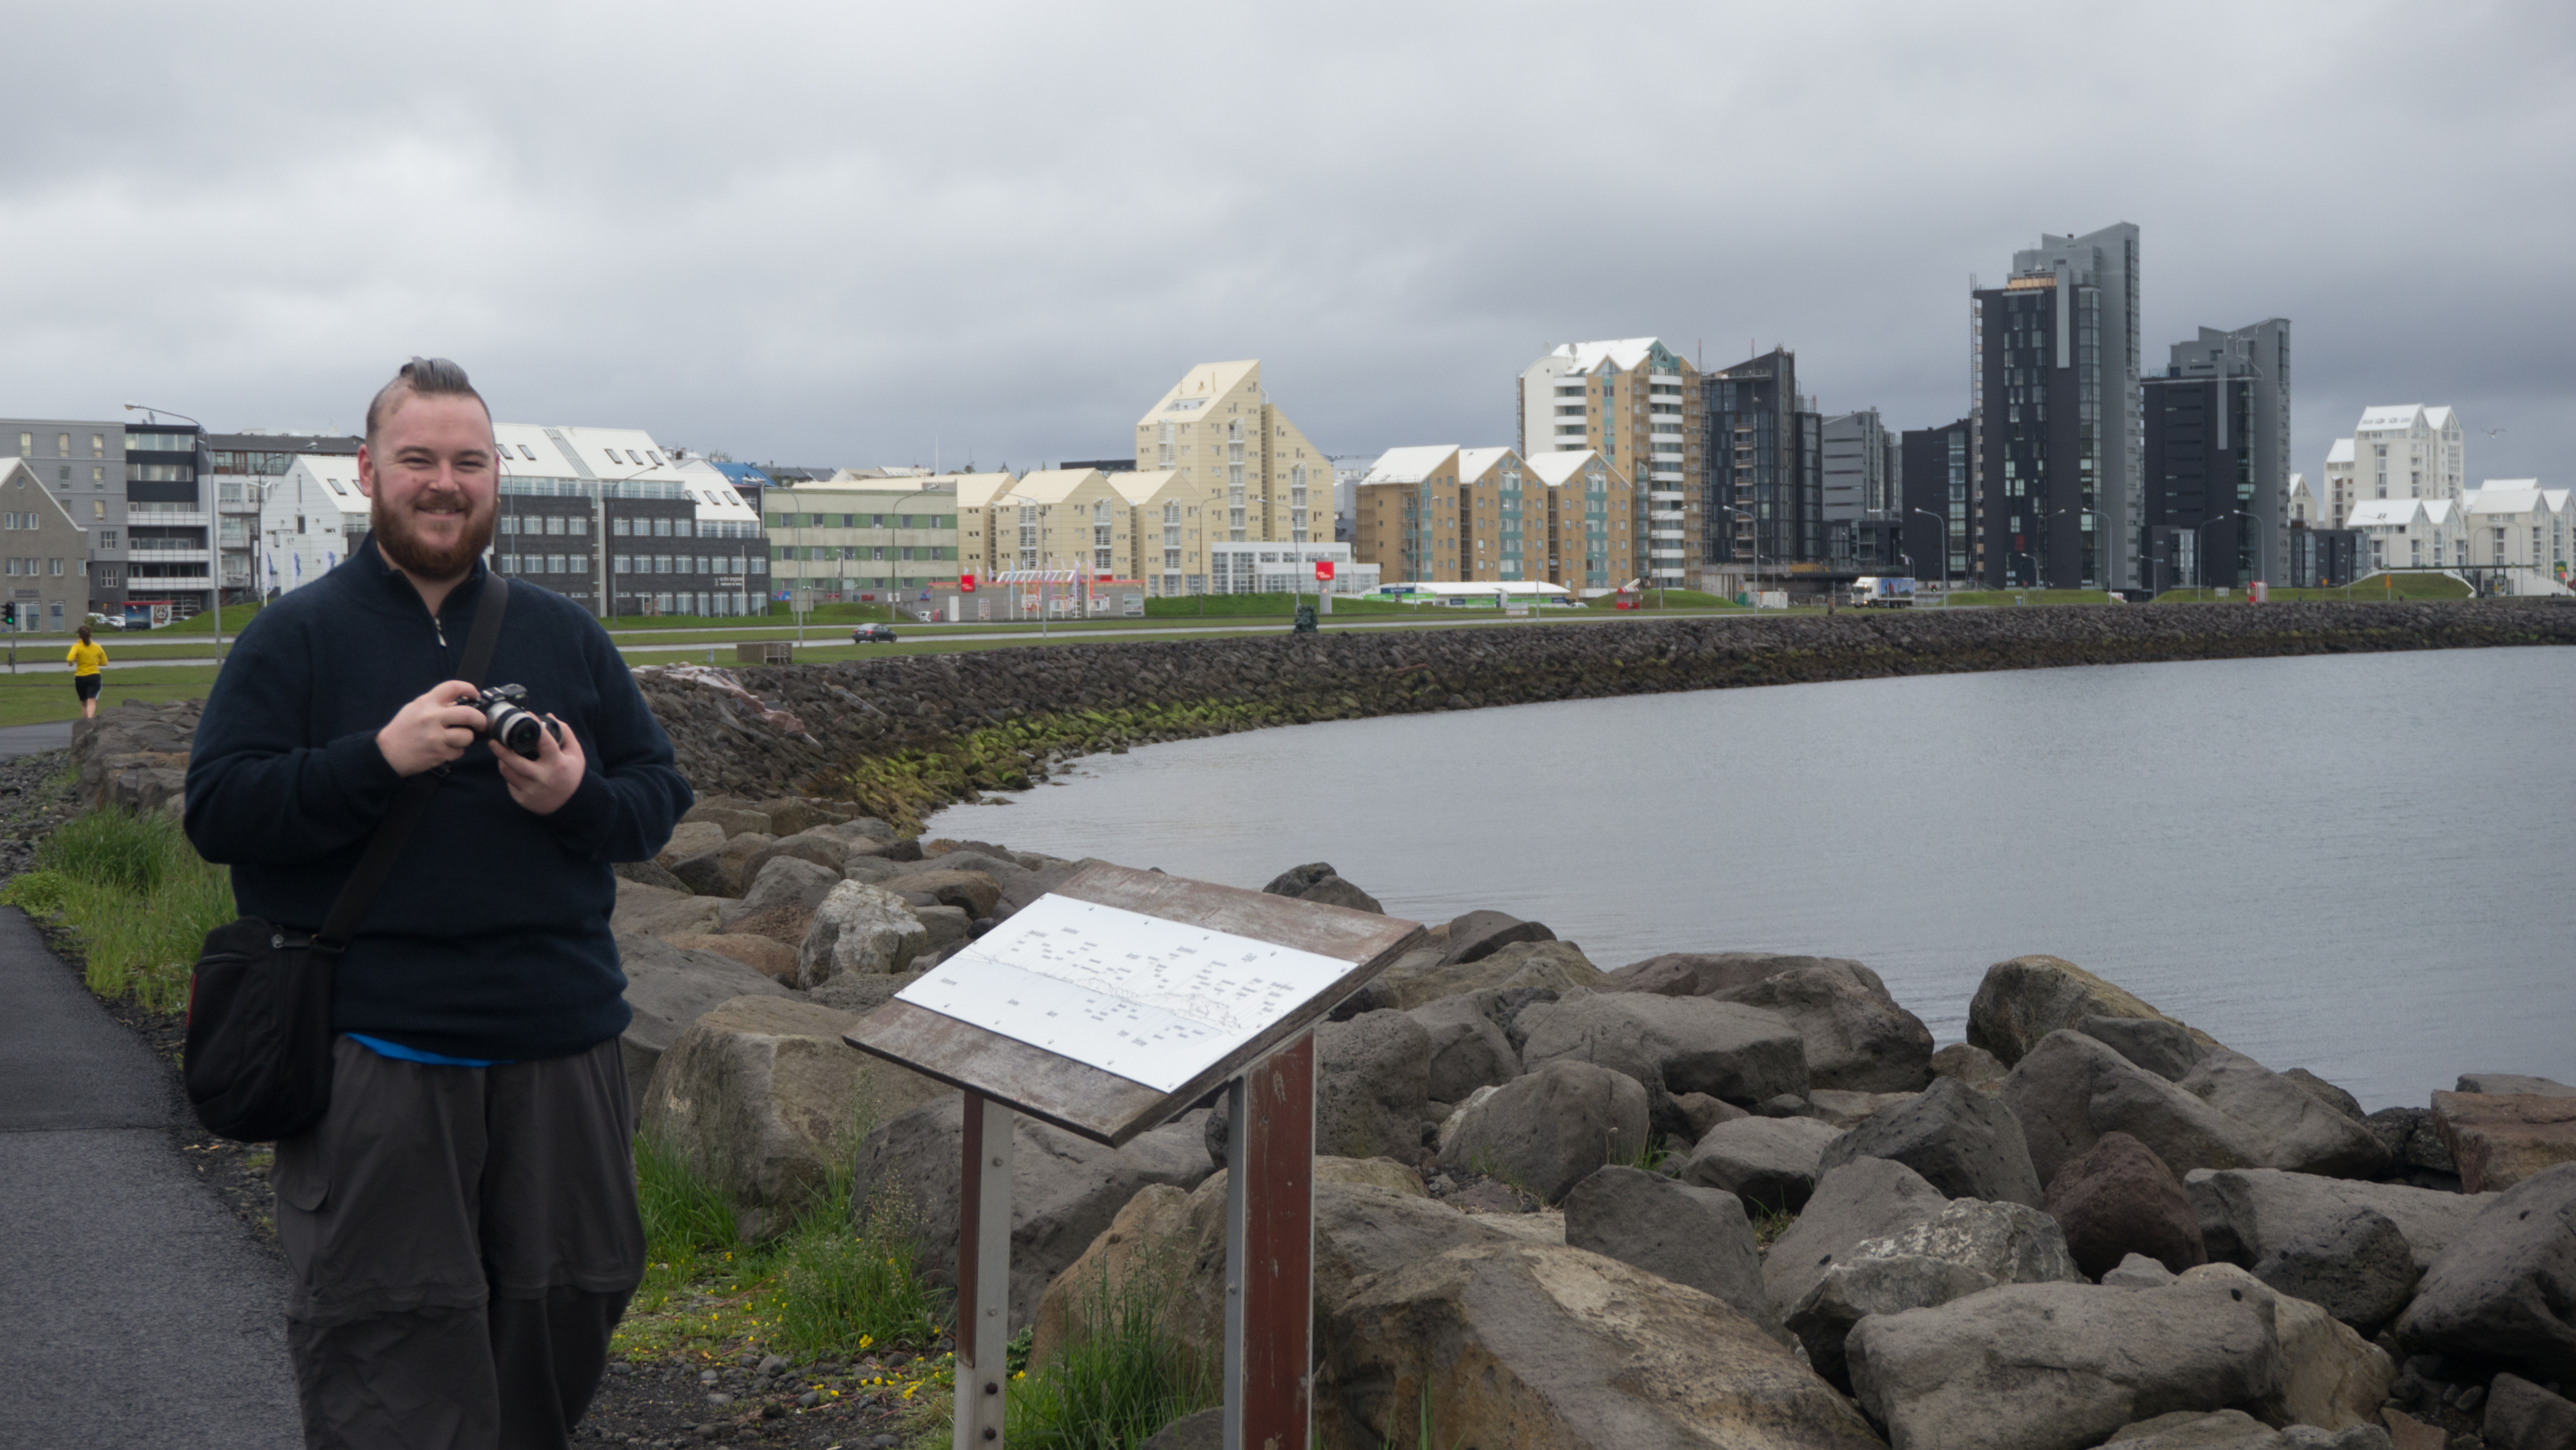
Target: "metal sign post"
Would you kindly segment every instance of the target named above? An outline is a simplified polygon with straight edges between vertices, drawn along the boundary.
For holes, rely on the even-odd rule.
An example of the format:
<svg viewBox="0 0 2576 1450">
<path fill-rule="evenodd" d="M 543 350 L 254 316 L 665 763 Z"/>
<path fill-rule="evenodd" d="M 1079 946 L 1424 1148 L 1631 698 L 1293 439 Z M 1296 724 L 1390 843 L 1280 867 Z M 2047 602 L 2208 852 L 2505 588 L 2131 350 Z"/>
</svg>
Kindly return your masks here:
<svg viewBox="0 0 2576 1450">
<path fill-rule="evenodd" d="M 1225 1340 L 1227 1450 L 1304 1450 L 1311 1411 L 1315 1024 L 1422 938 L 1422 926 L 1385 916 L 1101 864 L 1081 871 L 915 981 L 845 1034 L 850 1045 L 964 1090 L 953 1450 L 983 1450 L 1003 1444 L 1007 1390 L 1010 1137 L 1019 1113 L 1114 1148 L 1167 1121 L 1221 1086 L 1230 1104 Z"/>
</svg>

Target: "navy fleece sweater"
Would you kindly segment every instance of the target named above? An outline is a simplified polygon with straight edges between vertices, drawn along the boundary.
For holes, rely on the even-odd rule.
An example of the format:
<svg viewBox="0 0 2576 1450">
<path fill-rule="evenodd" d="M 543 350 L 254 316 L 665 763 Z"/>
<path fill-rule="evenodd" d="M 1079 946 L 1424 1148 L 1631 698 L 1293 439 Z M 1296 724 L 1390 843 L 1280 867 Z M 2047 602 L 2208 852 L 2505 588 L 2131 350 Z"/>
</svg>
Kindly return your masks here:
<svg viewBox="0 0 2576 1450">
<path fill-rule="evenodd" d="M 616 896 L 611 862 L 651 858 L 693 801 L 667 739 L 601 627 L 568 599 L 524 582 L 515 583 L 485 684 L 522 683 L 529 709 L 565 720 L 588 760 L 584 781 L 558 811 L 539 818 L 512 801 L 485 740 L 470 747 L 436 793 L 337 970 L 332 1026 L 455 1057 L 527 1060 L 570 1054 L 622 1033 L 630 1017 L 609 920 Z M 457 585 L 434 618 L 410 583 L 364 541 L 323 579 L 285 594 L 244 629 L 206 702 L 187 771 L 185 831 L 206 860 L 229 864 L 240 913 L 297 928 L 317 928 L 402 784 L 374 737 L 404 704 L 458 673 L 487 572 Z"/>
</svg>

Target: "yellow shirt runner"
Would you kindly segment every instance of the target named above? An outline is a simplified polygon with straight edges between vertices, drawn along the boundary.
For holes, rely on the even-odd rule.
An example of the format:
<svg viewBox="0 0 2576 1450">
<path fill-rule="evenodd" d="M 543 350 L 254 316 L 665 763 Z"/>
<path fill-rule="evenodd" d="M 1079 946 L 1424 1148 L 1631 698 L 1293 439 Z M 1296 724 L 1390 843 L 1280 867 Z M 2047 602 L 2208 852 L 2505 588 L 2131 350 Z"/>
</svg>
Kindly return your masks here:
<svg viewBox="0 0 2576 1450">
<path fill-rule="evenodd" d="M 97 675 L 107 660 L 107 654 L 99 644 L 91 643 L 75 643 L 67 653 L 67 662 L 72 665 L 75 677 Z"/>
</svg>

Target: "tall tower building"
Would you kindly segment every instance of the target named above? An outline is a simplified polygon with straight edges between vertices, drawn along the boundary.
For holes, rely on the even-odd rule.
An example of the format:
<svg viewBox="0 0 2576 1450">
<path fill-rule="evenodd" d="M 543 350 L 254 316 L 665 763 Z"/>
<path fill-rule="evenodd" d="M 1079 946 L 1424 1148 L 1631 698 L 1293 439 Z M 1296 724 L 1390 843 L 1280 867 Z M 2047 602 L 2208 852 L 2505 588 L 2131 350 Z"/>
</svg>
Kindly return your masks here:
<svg viewBox="0 0 2576 1450">
<path fill-rule="evenodd" d="M 1826 558 L 1834 571 L 1858 574 L 1883 572 L 1896 562 L 1902 546 L 1897 540 L 1897 498 L 1901 459 L 1897 436 L 1888 433 L 1876 408 L 1823 418 L 1821 426 L 1822 448 L 1821 483 Z"/>
<path fill-rule="evenodd" d="M 1709 530 L 1705 509 L 1699 374 L 1691 363 L 1652 338 L 1561 344 L 1525 369 L 1519 380 L 1518 413 L 1521 456 L 1534 466 L 1544 453 L 1595 451 L 1624 479 L 1633 481 L 1636 504 L 1623 532 L 1644 542 L 1646 556 L 1641 576 L 1651 585 L 1678 587 L 1695 582 Z"/>
<path fill-rule="evenodd" d="M 2194 341 L 2172 345 L 2168 368 L 2144 381 L 2142 514 L 2149 559 L 2193 558 L 2199 562 L 2196 583 L 2234 587 L 2256 580 L 2285 581 L 2289 563 L 2290 323 L 2273 318 L 2231 332 L 2202 327 Z M 2187 550 L 2174 536 L 2185 529 L 2197 535 Z M 2145 587 L 2181 583 L 2169 572 Z"/>
<path fill-rule="evenodd" d="M 1938 428 L 1905 431 L 1901 434 L 1900 503 L 1903 510 L 1903 548 L 1918 579 L 1948 586 L 1972 581 L 1974 515 L 1972 511 L 1974 430 L 1971 419 L 1964 418 Z"/>
<path fill-rule="evenodd" d="M 1713 524 L 1705 562 L 1776 579 L 1794 565 L 1825 560 L 1822 417 L 1800 408 L 1794 352 L 1779 348 L 1701 378 L 1706 455 L 1710 461 L 1706 508 Z"/>
<path fill-rule="evenodd" d="M 1993 587 L 2135 588 L 2143 517 L 2139 486 L 2143 451 L 2138 330 L 2139 230 L 2122 223 L 2082 236 L 2042 235 L 2040 247 L 2015 253 L 2012 272 L 2001 288 L 1972 288 L 1975 383 L 1972 392 L 1977 457 L 1978 573 Z"/>
<path fill-rule="evenodd" d="M 1331 541 L 1333 472 L 1330 461 L 1265 397 L 1258 360 L 1197 365 L 1160 398 L 1136 425 L 1136 457 L 1139 470 L 1170 469 L 1201 490 L 1208 541 L 1307 543 Z"/>
</svg>

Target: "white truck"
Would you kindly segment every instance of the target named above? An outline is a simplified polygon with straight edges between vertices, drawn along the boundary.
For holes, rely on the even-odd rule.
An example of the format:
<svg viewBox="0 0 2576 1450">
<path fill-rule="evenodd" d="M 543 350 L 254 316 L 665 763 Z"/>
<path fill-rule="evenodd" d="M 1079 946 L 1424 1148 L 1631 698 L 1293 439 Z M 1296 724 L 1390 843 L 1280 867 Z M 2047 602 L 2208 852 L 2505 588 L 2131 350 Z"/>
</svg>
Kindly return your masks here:
<svg viewBox="0 0 2576 1450">
<path fill-rule="evenodd" d="M 1895 576 L 1863 576 L 1855 580 L 1851 588 L 1849 603 L 1856 608 L 1907 608 L 1912 606 L 1915 581 L 1911 577 Z"/>
</svg>

